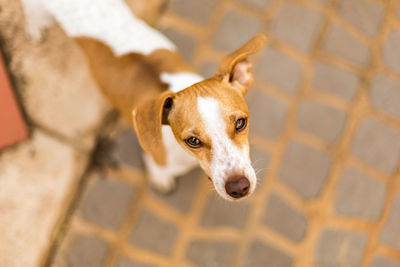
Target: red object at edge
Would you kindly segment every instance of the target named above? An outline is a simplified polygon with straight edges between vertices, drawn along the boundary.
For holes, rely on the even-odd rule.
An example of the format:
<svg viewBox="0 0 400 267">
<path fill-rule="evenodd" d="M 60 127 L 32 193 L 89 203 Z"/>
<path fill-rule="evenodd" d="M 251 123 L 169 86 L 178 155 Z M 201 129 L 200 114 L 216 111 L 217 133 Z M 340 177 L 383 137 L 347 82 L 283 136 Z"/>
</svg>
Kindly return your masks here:
<svg viewBox="0 0 400 267">
<path fill-rule="evenodd" d="M 10 81 L 8 77 L 4 62 L 0 52 L 0 149 L 9 146 L 25 139 L 28 137 L 27 127 L 20 111 L 12 90 Z"/>
</svg>

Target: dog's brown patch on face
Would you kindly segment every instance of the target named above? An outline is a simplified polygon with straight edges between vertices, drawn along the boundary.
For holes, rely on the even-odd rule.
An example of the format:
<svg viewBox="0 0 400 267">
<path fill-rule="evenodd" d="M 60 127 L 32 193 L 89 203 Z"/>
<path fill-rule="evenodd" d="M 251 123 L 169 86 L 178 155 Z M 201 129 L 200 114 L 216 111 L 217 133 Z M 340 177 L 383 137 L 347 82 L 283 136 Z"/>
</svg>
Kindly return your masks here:
<svg viewBox="0 0 400 267">
<path fill-rule="evenodd" d="M 196 157 L 207 174 L 210 175 L 210 166 L 213 150 L 213 140 L 206 134 L 206 126 L 198 109 L 198 97 L 207 97 L 216 99 L 219 103 L 220 112 L 226 126 L 226 134 L 238 147 L 242 147 L 248 143 L 247 138 L 247 128 L 238 134 L 235 129 L 236 120 L 243 117 L 248 118 L 248 109 L 242 94 L 240 90 L 238 90 L 229 83 L 212 78 L 192 86 L 176 94 L 173 102 L 173 106 L 168 117 L 168 121 L 177 140 L 182 146 Z M 202 144 L 199 148 L 192 148 L 186 144 L 185 140 L 192 136 L 201 140 Z"/>
</svg>

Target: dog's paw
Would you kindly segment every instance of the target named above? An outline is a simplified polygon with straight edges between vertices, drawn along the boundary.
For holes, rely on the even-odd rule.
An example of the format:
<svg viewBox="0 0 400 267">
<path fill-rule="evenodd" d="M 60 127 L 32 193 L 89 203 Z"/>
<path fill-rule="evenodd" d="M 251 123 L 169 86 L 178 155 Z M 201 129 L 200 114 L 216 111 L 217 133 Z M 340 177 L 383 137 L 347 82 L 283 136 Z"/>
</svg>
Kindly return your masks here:
<svg viewBox="0 0 400 267">
<path fill-rule="evenodd" d="M 165 179 L 150 179 L 151 187 L 155 189 L 157 191 L 163 194 L 170 194 L 174 192 L 176 188 L 176 182 L 174 178 L 167 178 Z"/>
<path fill-rule="evenodd" d="M 26 13 L 27 15 L 25 19 L 25 33 L 28 39 L 34 42 L 39 43 L 44 41 L 45 37 L 46 29 L 52 26 L 55 22 L 52 16 L 38 6 L 37 10 L 32 7 L 26 7 Z"/>
<path fill-rule="evenodd" d="M 27 39 L 31 42 L 36 44 L 40 44 L 44 42 L 46 40 L 48 33 L 48 29 L 46 28 L 38 27 L 27 24 L 25 28 L 25 33 L 26 39 Z"/>
<path fill-rule="evenodd" d="M 34 26 L 28 23 L 27 22 L 25 29 L 25 34 L 28 40 L 29 40 L 35 43 L 40 43 L 44 41 L 45 37 L 45 35 L 42 29 L 39 27 Z"/>
<path fill-rule="evenodd" d="M 143 158 L 146 166 L 147 173 L 146 175 L 149 180 L 151 187 L 155 189 L 159 192 L 166 194 L 171 193 L 175 189 L 176 183 L 175 175 L 172 174 L 174 173 L 171 169 L 171 167 L 165 166 L 160 166 L 154 162 L 150 155 L 145 153 Z"/>
</svg>

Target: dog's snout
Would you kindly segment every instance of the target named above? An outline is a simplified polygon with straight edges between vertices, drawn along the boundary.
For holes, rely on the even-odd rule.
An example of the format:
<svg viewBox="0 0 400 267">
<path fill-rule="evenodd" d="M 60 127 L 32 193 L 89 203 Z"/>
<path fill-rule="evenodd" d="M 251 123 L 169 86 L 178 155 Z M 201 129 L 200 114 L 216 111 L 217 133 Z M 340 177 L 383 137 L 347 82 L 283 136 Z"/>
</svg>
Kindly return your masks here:
<svg viewBox="0 0 400 267">
<path fill-rule="evenodd" d="M 244 177 L 240 177 L 240 178 L 233 180 L 227 181 L 225 185 L 225 189 L 228 195 L 234 198 L 240 198 L 245 196 L 248 194 L 250 187 L 250 183 L 248 179 Z"/>
</svg>

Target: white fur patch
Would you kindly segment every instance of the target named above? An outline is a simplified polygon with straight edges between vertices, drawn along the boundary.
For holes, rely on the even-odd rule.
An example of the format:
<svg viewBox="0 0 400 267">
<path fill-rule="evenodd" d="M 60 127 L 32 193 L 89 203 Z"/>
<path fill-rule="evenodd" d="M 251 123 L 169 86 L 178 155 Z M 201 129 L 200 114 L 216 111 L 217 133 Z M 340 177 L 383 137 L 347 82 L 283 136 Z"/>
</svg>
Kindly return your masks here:
<svg viewBox="0 0 400 267">
<path fill-rule="evenodd" d="M 131 52 L 141 53 L 146 55 L 158 49 L 176 50 L 175 45 L 159 32 L 155 30 L 139 19 L 135 17 L 129 8 L 123 0 L 23 0 L 25 11 L 29 25 L 29 31 L 34 34 L 41 30 L 41 27 L 50 26 L 45 23 L 40 21 L 44 18 L 48 21 L 50 17 L 54 18 L 66 32 L 70 36 L 75 37 L 84 36 L 94 38 L 101 41 L 110 46 L 117 55 L 121 55 Z M 31 27 L 37 27 L 37 30 Z"/>
<path fill-rule="evenodd" d="M 250 183 L 250 194 L 254 191 L 256 183 L 256 176 L 254 170 L 251 165 L 250 159 L 248 153 L 248 146 L 247 144 L 242 147 L 237 147 L 226 134 L 226 124 L 220 113 L 219 103 L 216 99 L 209 97 L 198 97 L 197 101 L 198 109 L 205 127 L 206 132 L 212 141 L 212 156 L 210 166 L 211 173 L 213 182 L 217 192 L 223 197 L 232 201 L 233 198 L 226 193 L 225 186 L 225 181 L 229 178 L 228 175 L 238 174 L 247 177 Z"/>
<path fill-rule="evenodd" d="M 205 79 L 204 78 L 198 74 L 186 72 L 182 72 L 178 73 L 162 73 L 160 77 L 161 80 L 166 83 L 170 85 L 169 90 L 176 93 L 196 83 L 200 82 Z"/>
<path fill-rule="evenodd" d="M 149 175 L 150 181 L 157 187 L 162 191 L 167 191 L 171 189 L 174 185 L 175 178 L 186 173 L 196 166 L 198 165 L 198 160 L 187 151 L 182 148 L 176 140 L 174 135 L 169 125 L 162 125 L 162 138 L 165 148 L 167 152 L 167 166 L 160 166 L 154 162 L 152 156 L 146 153 L 144 154 L 144 158 Z"/>
</svg>

